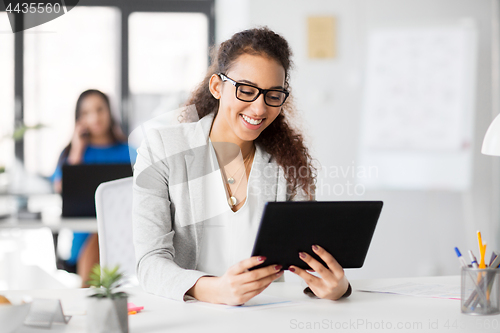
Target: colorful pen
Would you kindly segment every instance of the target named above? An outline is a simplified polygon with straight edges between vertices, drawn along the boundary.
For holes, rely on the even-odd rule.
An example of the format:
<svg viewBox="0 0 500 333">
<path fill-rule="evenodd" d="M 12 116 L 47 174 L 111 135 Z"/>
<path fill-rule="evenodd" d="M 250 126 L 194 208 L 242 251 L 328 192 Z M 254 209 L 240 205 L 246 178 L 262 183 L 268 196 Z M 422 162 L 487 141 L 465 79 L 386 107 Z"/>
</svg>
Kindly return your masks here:
<svg viewBox="0 0 500 333">
<path fill-rule="evenodd" d="M 461 254 L 458 248 L 456 247 L 455 246 L 455 251 L 457 255 L 462 267 L 466 267 L 468 266 L 465 260 Z"/>
<path fill-rule="evenodd" d="M 484 243 L 482 249 L 479 265 L 479 268 L 482 269 L 488 268 L 487 267 L 487 265 L 485 263 L 486 251 L 487 243 Z"/>
<path fill-rule="evenodd" d="M 498 268 L 500 264 L 500 255 L 499 257 L 498 253 L 494 252 L 494 253 L 496 256 L 496 257 L 491 266 L 493 268 Z"/>
<path fill-rule="evenodd" d="M 493 262 L 496 258 L 497 256 L 495 252 L 492 252 L 491 258 L 490 259 L 489 266 L 491 267 Z"/>
<path fill-rule="evenodd" d="M 478 268 L 478 265 L 477 260 L 472 251 L 470 250 L 469 249 L 469 254 L 471 261 L 472 267 L 477 268 Z"/>
<path fill-rule="evenodd" d="M 492 254 L 493 259 L 491 263 L 490 264 L 490 268 L 498 268 L 500 265 L 500 258 L 498 253 L 494 251 Z"/>
<path fill-rule="evenodd" d="M 477 231 L 478 243 L 479 244 L 480 256 L 479 268 L 482 269 L 486 268 L 485 260 L 486 244 L 483 245 L 482 239 L 480 231 Z"/>
</svg>

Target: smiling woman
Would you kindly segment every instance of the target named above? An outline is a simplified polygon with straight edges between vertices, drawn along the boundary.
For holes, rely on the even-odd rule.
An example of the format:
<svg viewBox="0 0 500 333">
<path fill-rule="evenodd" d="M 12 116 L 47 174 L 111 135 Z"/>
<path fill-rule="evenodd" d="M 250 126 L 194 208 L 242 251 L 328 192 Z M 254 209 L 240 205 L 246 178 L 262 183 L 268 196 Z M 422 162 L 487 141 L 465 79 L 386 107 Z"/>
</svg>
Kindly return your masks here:
<svg viewBox="0 0 500 333">
<path fill-rule="evenodd" d="M 180 300 L 192 298 L 207 302 L 234 305 L 243 304 L 266 289 L 273 281 L 282 280 L 283 270 L 288 269 L 305 280 L 314 294 L 319 297 L 334 300 L 350 295 L 350 287 L 342 268 L 332 256 L 319 246 L 314 245 L 311 250 L 327 263 L 328 267 L 323 266 L 311 256 L 302 252 L 296 254 L 321 276 L 316 276 L 297 267 L 284 267 L 272 264 L 250 271 L 252 267 L 265 263 L 266 257 L 250 257 L 264 205 L 269 201 L 289 201 L 314 200 L 315 172 L 309 153 L 303 142 L 302 135 L 289 125 L 288 118 L 294 108 L 289 97 L 290 49 L 285 39 L 267 28 L 257 28 L 237 33 L 214 50 L 212 63 L 203 81 L 194 92 L 187 105 L 195 105 L 200 121 L 193 123 L 187 123 L 151 130 L 138 151 L 137 163 L 134 168 L 134 193 L 133 220 L 138 279 L 145 290 L 162 296 Z"/>
<path fill-rule="evenodd" d="M 215 60 L 209 68 L 206 76 L 186 104 L 195 104 L 200 118 L 211 113 L 218 114 L 220 108 L 224 113 L 228 109 L 247 107 L 247 112 L 241 112 L 241 118 L 246 117 L 261 120 L 257 113 L 251 114 L 258 107 L 265 104 L 267 112 L 275 117 L 269 117 L 258 129 L 251 126 L 247 128 L 257 131 L 245 139 L 260 143 L 266 151 L 272 155 L 280 166 L 284 168 L 284 175 L 290 185 L 292 195 L 300 187 L 311 200 L 314 193 L 315 170 L 311 164 L 311 157 L 307 148 L 303 143 L 303 136 L 289 125 L 288 118 L 294 114 L 295 110 L 292 99 L 287 99 L 291 89 L 289 83 L 292 64 L 291 58 L 292 52 L 286 40 L 277 34 L 266 28 L 246 30 L 236 34 L 230 39 L 222 43 L 218 49 L 213 48 L 211 58 Z M 284 93 L 283 102 L 279 107 L 269 107 L 270 101 L 276 91 Z M 243 97 L 248 91 L 248 86 L 241 86 L 242 83 L 250 84 L 251 88 L 252 103 L 245 102 Z M 233 86 L 225 84 L 226 99 L 221 99 L 223 91 L 219 91 L 218 85 L 227 79 Z M 272 92 L 265 92 L 265 98 L 259 98 L 264 93 L 261 89 L 268 89 Z M 243 156 L 249 150 L 242 147 Z M 253 125 L 241 120 L 242 125 Z M 270 130 L 264 131 L 268 126 Z M 233 96 L 233 101 L 228 98 Z"/>
</svg>

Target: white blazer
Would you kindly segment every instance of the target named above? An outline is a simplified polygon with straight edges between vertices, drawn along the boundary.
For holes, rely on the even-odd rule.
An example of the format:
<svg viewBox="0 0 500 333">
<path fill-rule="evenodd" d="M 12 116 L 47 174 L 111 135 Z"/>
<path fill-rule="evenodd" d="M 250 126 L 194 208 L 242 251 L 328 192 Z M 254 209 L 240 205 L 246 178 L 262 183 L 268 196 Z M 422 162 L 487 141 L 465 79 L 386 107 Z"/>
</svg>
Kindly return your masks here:
<svg viewBox="0 0 500 333">
<path fill-rule="evenodd" d="M 178 300 L 186 300 L 185 294 L 200 277 L 210 275 L 196 270 L 203 233 L 203 224 L 212 219 L 216 219 L 221 209 L 220 204 L 214 203 L 214 198 L 221 198 L 214 194 L 214 181 L 222 181 L 217 160 L 209 146 L 209 135 L 214 116 L 213 112 L 194 123 L 186 123 L 150 130 L 140 147 L 134 169 L 133 202 L 133 227 L 137 264 L 137 276 L 143 289 L 157 295 Z M 252 208 L 262 212 L 266 201 L 308 200 L 302 189 L 291 199 L 282 169 L 271 155 L 257 143 L 253 167 L 260 192 L 258 204 Z"/>
</svg>

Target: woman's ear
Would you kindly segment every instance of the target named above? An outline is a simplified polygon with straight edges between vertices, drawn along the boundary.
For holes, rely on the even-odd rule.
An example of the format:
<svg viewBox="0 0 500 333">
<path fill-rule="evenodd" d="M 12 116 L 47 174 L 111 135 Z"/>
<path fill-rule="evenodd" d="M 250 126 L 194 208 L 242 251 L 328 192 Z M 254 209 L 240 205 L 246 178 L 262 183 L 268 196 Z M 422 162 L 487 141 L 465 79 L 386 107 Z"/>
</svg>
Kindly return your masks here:
<svg viewBox="0 0 500 333">
<path fill-rule="evenodd" d="M 222 81 L 218 75 L 214 74 L 212 74 L 212 75 L 209 82 L 209 89 L 211 93 L 215 99 L 219 99 L 221 98 L 222 82 Z"/>
</svg>

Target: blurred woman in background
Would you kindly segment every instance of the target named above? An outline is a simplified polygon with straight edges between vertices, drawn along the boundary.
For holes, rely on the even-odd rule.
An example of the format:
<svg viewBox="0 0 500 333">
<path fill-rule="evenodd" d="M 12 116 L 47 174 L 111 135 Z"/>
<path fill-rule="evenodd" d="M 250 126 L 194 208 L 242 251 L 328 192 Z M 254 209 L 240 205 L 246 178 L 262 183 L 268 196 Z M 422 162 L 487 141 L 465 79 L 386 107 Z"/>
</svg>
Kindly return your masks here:
<svg viewBox="0 0 500 333">
<path fill-rule="evenodd" d="M 62 192 L 62 165 L 67 164 L 73 165 L 80 164 L 103 164 L 114 163 L 118 164 L 135 162 L 136 156 L 136 151 L 129 148 L 126 138 L 111 114 L 110 102 L 107 95 L 98 90 L 91 89 L 83 92 L 79 97 L 76 104 L 75 119 L 75 130 L 71 141 L 61 153 L 56 169 L 52 177 L 54 189 L 58 194 Z M 99 263 L 99 251 L 97 234 L 74 232 L 70 258 L 63 263 L 65 269 L 71 272 L 75 272 L 82 277 L 82 287 L 87 287 L 86 283 L 91 269 L 94 264 Z"/>
</svg>

